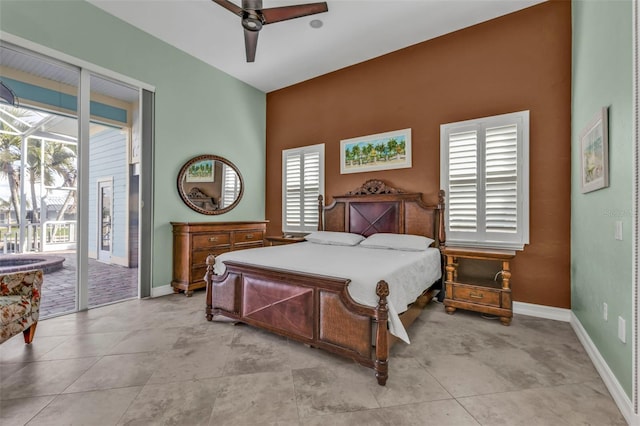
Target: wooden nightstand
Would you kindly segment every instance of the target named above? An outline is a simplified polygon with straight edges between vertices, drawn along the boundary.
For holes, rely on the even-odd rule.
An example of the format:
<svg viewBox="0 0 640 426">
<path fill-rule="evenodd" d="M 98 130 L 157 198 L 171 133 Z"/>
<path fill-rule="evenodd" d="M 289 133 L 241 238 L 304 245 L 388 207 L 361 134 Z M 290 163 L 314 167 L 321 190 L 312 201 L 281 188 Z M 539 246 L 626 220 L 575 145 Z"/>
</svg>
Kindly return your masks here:
<svg viewBox="0 0 640 426">
<path fill-rule="evenodd" d="M 268 246 L 282 245 L 303 242 L 305 239 L 301 236 L 285 236 L 281 235 L 279 236 L 266 236 L 265 238 Z"/>
<path fill-rule="evenodd" d="M 510 260 L 515 257 L 515 252 L 506 250 L 454 247 L 445 247 L 442 252 L 446 259 L 446 273 L 444 305 L 447 313 L 453 314 L 457 308 L 470 310 L 498 316 L 503 325 L 509 325 L 513 315 L 510 282 Z M 492 276 L 480 277 L 459 273 L 459 259 L 474 259 L 482 261 L 490 261 L 498 264 L 497 272 Z"/>
</svg>

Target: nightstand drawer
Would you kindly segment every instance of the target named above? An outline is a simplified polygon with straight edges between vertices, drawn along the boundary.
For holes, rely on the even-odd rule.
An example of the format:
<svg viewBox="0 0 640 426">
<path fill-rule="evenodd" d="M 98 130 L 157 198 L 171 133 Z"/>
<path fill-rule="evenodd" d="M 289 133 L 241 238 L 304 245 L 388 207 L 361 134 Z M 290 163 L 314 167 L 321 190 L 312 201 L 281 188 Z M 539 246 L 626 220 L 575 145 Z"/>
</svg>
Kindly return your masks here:
<svg viewBox="0 0 640 426">
<path fill-rule="evenodd" d="M 500 291 L 485 287 L 468 286 L 454 285 L 453 286 L 453 294 L 451 299 L 493 306 L 500 307 Z"/>
</svg>

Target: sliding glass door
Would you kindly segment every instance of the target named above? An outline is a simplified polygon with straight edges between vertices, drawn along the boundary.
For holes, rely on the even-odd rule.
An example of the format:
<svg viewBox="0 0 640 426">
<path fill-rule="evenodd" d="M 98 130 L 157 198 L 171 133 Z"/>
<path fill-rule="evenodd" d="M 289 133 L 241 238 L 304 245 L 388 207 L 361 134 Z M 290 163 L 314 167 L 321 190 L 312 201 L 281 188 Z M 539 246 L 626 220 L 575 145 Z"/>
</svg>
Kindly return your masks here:
<svg viewBox="0 0 640 426">
<path fill-rule="evenodd" d="M 14 264 L 27 262 L 31 258 L 45 258 L 50 266 L 46 266 L 41 310 L 41 317 L 58 315 L 139 296 L 139 242 L 141 130 L 141 89 L 13 45 L 0 42 L 0 81 L 16 99 L 0 101 L 0 256 L 12 259 Z"/>
<path fill-rule="evenodd" d="M 139 130 L 140 90 L 108 78 L 91 73 L 89 77 L 90 87 L 90 103 L 92 114 L 88 135 L 89 141 L 87 190 L 88 212 L 87 307 L 93 307 L 137 297 L 139 292 L 138 279 L 138 251 L 139 231 L 138 227 L 139 197 L 139 160 L 133 153 L 140 139 Z M 104 105 L 98 118 L 98 105 Z"/>
</svg>

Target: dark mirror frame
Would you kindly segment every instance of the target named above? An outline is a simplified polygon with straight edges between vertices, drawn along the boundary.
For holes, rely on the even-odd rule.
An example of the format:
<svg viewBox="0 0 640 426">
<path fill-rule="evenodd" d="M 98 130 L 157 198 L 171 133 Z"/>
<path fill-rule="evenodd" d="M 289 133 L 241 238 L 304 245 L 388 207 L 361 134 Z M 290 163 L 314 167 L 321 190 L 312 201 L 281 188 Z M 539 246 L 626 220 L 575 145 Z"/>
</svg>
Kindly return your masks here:
<svg viewBox="0 0 640 426">
<path fill-rule="evenodd" d="M 244 189 L 244 182 L 241 174 L 235 164 L 224 158 L 216 155 L 202 155 L 192 158 L 183 165 L 178 174 L 177 183 L 178 192 L 184 203 L 193 210 L 206 215 L 217 215 L 225 213 L 233 209 L 240 201 L 243 195 Z M 204 160 L 209 160 L 218 161 L 225 164 L 233 169 L 237 175 L 240 183 L 240 190 L 236 199 L 232 204 L 224 208 L 218 209 L 206 209 L 197 205 L 192 201 L 195 199 L 202 200 L 204 205 L 208 200 L 212 200 L 212 197 L 208 197 L 203 193 L 196 188 L 191 189 L 191 195 L 185 191 L 184 182 L 187 171 L 190 166 Z M 211 202 L 212 205 L 216 203 Z"/>
</svg>

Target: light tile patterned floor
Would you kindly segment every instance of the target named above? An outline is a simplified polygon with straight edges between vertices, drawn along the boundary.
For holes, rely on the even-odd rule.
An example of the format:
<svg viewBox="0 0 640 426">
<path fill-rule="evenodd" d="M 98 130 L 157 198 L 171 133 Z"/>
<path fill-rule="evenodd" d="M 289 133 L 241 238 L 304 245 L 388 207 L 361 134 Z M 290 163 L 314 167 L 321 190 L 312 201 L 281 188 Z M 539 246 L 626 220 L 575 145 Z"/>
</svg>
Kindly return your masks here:
<svg viewBox="0 0 640 426">
<path fill-rule="evenodd" d="M 220 322 L 208 323 L 204 318 L 204 292 L 198 290 L 191 299 L 179 294 L 146 300 L 134 300 L 40 321 L 33 345 L 25 346 L 19 335 L 0 345 L 0 425 L 123 425 L 127 424 L 224 425 L 469 425 L 622 425 L 626 424 L 569 324 L 517 315 L 509 328 L 470 312 L 458 311 L 452 316 L 446 315 L 441 304 L 431 303 L 409 331 L 413 344 L 394 346 L 390 361 L 390 377 L 386 387 L 377 386 L 372 370 L 330 354 L 246 326 Z"/>
</svg>

